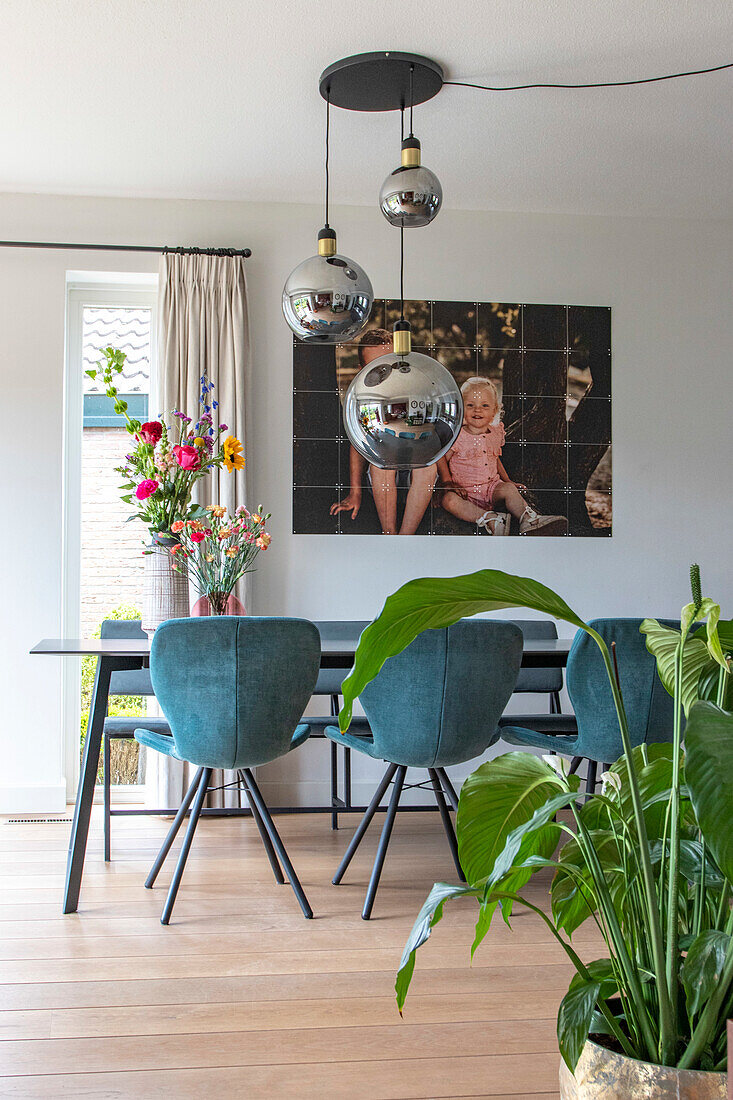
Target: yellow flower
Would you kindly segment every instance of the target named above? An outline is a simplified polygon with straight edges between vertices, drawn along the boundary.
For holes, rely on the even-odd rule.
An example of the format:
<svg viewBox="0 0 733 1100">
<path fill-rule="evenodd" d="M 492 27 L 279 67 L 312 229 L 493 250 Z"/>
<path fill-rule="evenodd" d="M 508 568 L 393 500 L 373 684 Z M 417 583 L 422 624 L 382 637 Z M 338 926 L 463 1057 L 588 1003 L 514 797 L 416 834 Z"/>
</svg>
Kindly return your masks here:
<svg viewBox="0 0 733 1100">
<path fill-rule="evenodd" d="M 212 513 L 213 516 L 217 518 L 223 518 L 226 513 L 226 508 L 223 506 L 217 504 L 215 505 L 210 505 L 206 506 L 206 510 Z"/>
<path fill-rule="evenodd" d="M 237 547 L 229 547 L 225 552 L 228 557 L 233 558 L 238 555 L 239 551 Z"/>
<path fill-rule="evenodd" d="M 244 469 L 245 461 L 241 442 L 233 436 L 229 436 L 223 443 L 223 456 L 225 465 L 228 471 Z"/>
<path fill-rule="evenodd" d="M 231 527 L 223 527 L 218 534 L 219 539 L 225 539 L 230 537 L 232 533 Z"/>
<path fill-rule="evenodd" d="M 198 447 L 202 447 L 206 444 L 202 437 L 195 437 L 193 441 L 194 445 Z"/>
</svg>

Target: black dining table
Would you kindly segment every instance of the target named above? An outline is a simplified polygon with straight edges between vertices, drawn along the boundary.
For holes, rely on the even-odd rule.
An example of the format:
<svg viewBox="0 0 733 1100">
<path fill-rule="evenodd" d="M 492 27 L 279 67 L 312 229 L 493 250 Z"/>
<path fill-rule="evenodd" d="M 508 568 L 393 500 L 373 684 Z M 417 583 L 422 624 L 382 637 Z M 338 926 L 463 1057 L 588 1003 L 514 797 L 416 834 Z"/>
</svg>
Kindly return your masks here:
<svg viewBox="0 0 733 1100">
<path fill-rule="evenodd" d="M 29 651 L 34 655 L 69 657 L 95 656 L 97 662 L 69 845 L 63 904 L 63 914 L 77 911 L 105 719 L 108 706 L 110 678 L 114 672 L 149 667 L 150 639 L 43 639 Z M 316 621 L 321 638 L 321 668 L 351 668 L 360 635 L 368 623 L 364 621 Z M 521 667 L 530 668 L 565 667 L 572 639 L 551 639 L 547 640 L 525 640 Z M 324 812 L 332 812 L 333 806 L 323 808 Z M 348 809 L 359 810 L 349 804 Z"/>
</svg>

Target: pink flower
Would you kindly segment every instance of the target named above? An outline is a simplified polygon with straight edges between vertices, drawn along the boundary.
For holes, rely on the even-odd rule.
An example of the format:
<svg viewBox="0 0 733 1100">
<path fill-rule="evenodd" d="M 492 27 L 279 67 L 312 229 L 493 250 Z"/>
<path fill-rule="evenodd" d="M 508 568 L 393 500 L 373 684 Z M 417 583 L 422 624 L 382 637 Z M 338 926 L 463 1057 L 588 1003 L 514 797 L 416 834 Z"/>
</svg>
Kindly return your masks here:
<svg viewBox="0 0 733 1100">
<path fill-rule="evenodd" d="M 190 536 L 192 542 L 198 543 L 202 542 L 206 537 L 203 532 L 193 531 Z"/>
<path fill-rule="evenodd" d="M 145 479 L 136 487 L 135 494 L 138 499 L 142 501 L 154 494 L 158 488 L 158 482 L 153 479 Z"/>
<path fill-rule="evenodd" d="M 178 445 L 173 447 L 173 453 L 178 464 L 183 470 L 192 471 L 199 469 L 201 465 L 200 455 L 196 447 L 189 445 Z"/>
<path fill-rule="evenodd" d="M 162 425 L 157 421 L 147 422 L 143 424 L 139 433 L 137 433 L 137 438 L 140 442 L 154 446 L 158 443 L 162 435 Z"/>
</svg>

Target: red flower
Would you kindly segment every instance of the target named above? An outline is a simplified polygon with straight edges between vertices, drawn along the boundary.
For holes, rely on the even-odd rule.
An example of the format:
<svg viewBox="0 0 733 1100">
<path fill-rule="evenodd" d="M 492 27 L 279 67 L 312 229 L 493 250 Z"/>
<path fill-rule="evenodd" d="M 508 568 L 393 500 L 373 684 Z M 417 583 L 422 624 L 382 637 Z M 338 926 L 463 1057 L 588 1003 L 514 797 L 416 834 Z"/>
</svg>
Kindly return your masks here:
<svg viewBox="0 0 733 1100">
<path fill-rule="evenodd" d="M 162 425 L 156 421 L 151 422 L 147 422 L 143 424 L 139 433 L 137 433 L 137 438 L 140 442 L 154 446 L 158 443 L 162 435 Z"/>
<path fill-rule="evenodd" d="M 199 531 L 195 531 L 190 534 L 191 541 L 195 543 L 199 543 L 203 541 L 205 537 L 204 533 Z"/>
<path fill-rule="evenodd" d="M 136 487 L 135 494 L 138 499 L 142 501 L 154 494 L 158 488 L 158 482 L 153 479 L 145 479 Z"/>
<path fill-rule="evenodd" d="M 189 445 L 177 445 L 172 448 L 176 460 L 178 464 L 183 470 L 188 471 L 198 470 L 201 465 L 201 460 L 199 452 L 196 447 Z"/>
</svg>

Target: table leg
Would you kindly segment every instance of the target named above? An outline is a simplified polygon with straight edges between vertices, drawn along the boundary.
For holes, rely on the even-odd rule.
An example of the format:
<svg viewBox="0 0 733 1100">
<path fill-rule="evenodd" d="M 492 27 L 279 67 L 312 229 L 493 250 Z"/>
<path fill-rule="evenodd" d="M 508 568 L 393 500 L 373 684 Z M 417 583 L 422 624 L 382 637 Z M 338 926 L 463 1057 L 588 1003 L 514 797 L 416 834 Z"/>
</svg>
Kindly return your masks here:
<svg viewBox="0 0 733 1100">
<path fill-rule="evenodd" d="M 104 723 L 107 710 L 110 678 L 113 662 L 111 658 L 99 657 L 97 663 L 82 763 L 68 853 L 63 913 L 68 914 L 77 911 L 92 806 Z"/>
</svg>

